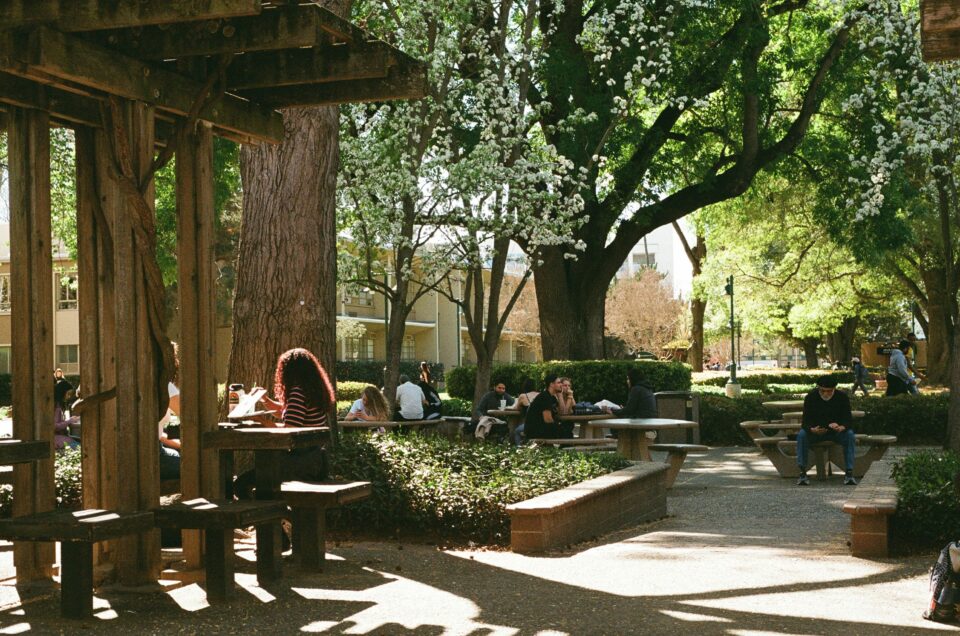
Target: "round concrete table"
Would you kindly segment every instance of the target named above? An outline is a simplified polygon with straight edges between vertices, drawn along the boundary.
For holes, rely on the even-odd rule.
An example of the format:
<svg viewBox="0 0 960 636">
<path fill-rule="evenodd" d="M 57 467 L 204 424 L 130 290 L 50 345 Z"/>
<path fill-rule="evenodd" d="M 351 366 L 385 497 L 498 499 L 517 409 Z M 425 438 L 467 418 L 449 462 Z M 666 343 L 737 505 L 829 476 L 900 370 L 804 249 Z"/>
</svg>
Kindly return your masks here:
<svg viewBox="0 0 960 636">
<path fill-rule="evenodd" d="M 659 431 L 691 428 L 695 428 L 699 425 L 694 421 L 660 418 L 613 418 L 592 422 L 585 423 L 588 428 L 599 427 L 618 431 L 617 446 L 618 452 L 628 459 L 634 460 L 653 461 L 649 450 Z"/>
</svg>

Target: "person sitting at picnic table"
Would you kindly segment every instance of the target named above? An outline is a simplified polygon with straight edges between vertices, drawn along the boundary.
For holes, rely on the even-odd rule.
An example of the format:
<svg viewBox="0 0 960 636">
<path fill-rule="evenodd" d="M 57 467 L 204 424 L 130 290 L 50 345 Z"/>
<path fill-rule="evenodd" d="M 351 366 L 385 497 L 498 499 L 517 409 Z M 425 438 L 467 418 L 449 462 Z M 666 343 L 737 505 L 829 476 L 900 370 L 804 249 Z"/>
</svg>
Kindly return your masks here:
<svg viewBox="0 0 960 636">
<path fill-rule="evenodd" d="M 502 408 L 511 408 L 515 401 L 514 397 L 507 393 L 505 382 L 498 378 L 493 381 L 491 390 L 484 394 L 476 404 L 472 414 L 472 424 L 476 425 L 482 417 L 486 416 L 490 410 L 498 410 Z"/>
<path fill-rule="evenodd" d="M 361 397 L 354 402 L 346 416 L 345 420 L 384 421 L 389 421 L 389 407 L 381 391 L 376 387 L 369 385 L 362 390 Z"/>
<path fill-rule="evenodd" d="M 294 348 L 280 355 L 277 362 L 274 379 L 274 399 L 264 396 L 262 400 L 264 408 L 273 414 L 255 418 L 264 426 L 278 426 L 278 419 L 283 426 L 318 427 L 327 425 L 327 414 L 335 405 L 334 393 L 329 377 L 316 357 L 308 349 Z M 279 467 L 280 478 L 284 481 L 321 481 L 327 478 L 328 467 L 325 449 L 318 447 L 288 450 Z M 255 470 L 250 470 L 237 477 L 233 490 L 240 499 L 250 499 L 256 480 Z"/>
<path fill-rule="evenodd" d="M 604 409 L 619 418 L 654 418 L 658 416 L 656 397 L 639 368 L 631 368 L 627 374 L 627 382 L 629 389 L 627 403 L 620 409 Z"/>
<path fill-rule="evenodd" d="M 398 412 L 395 418 L 399 421 L 416 421 L 424 419 L 424 407 L 428 404 L 422 389 L 418 385 L 411 382 L 409 376 L 402 374 L 399 377 L 399 384 L 396 391 L 396 403 Z"/>
<path fill-rule="evenodd" d="M 420 362 L 420 377 L 418 385 L 422 390 L 427 402 L 424 409 L 424 419 L 439 419 L 441 416 L 442 403 L 439 394 L 433 385 L 430 367 L 426 361 Z"/>
<path fill-rule="evenodd" d="M 562 383 L 556 374 L 551 373 L 545 377 L 545 390 L 538 394 L 527 410 L 524 425 L 524 429 L 527 439 L 573 439 L 573 423 L 559 421 L 559 402 L 563 389 Z"/>
<path fill-rule="evenodd" d="M 560 415 L 568 415 L 573 414 L 576 403 L 573 393 L 572 386 L 572 380 L 568 377 L 559 377 L 562 387 L 561 393 L 558 396 L 558 406 Z"/>
<path fill-rule="evenodd" d="M 509 408 L 525 414 L 532 402 L 540 392 L 536 390 L 536 384 L 532 378 L 525 378 L 521 387 L 521 391 L 513 405 Z M 520 423 L 515 429 L 513 435 L 513 443 L 518 446 L 523 443 L 525 427 L 524 423 Z"/>
<path fill-rule="evenodd" d="M 850 400 L 846 393 L 835 389 L 838 382 L 836 376 L 822 376 L 817 381 L 817 387 L 805 396 L 803 410 L 802 428 L 797 435 L 797 458 L 800 474 L 797 484 L 802 486 L 809 485 L 806 463 L 811 444 L 828 441 L 840 444 L 843 448 L 845 477 L 843 485 L 857 485 L 853 473 L 855 454 L 855 435 L 851 427 L 852 419 Z"/>
<path fill-rule="evenodd" d="M 897 348 L 891 351 L 890 360 L 886 376 L 887 383 L 886 396 L 893 396 L 902 394 L 911 393 L 911 387 L 916 384 L 916 379 L 910 374 L 907 359 L 905 353 L 911 349 L 911 343 L 905 339 L 900 341 Z"/>
</svg>

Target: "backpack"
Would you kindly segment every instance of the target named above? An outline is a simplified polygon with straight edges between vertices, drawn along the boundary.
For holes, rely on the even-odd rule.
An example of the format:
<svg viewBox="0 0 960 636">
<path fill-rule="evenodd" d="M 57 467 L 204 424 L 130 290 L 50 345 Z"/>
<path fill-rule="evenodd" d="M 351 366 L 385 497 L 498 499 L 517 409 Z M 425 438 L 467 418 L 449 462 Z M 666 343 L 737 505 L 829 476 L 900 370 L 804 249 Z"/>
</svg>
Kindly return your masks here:
<svg viewBox="0 0 960 636">
<path fill-rule="evenodd" d="M 574 405 L 573 411 L 573 415 L 594 415 L 603 413 L 603 409 L 588 402 L 579 402 Z"/>
<path fill-rule="evenodd" d="M 957 618 L 958 603 L 960 605 L 960 542 L 950 542 L 942 549 L 936 562 L 931 569 L 930 580 L 930 591 L 931 595 L 928 609 L 922 614 L 925 619 L 937 622 L 954 622 Z"/>
</svg>

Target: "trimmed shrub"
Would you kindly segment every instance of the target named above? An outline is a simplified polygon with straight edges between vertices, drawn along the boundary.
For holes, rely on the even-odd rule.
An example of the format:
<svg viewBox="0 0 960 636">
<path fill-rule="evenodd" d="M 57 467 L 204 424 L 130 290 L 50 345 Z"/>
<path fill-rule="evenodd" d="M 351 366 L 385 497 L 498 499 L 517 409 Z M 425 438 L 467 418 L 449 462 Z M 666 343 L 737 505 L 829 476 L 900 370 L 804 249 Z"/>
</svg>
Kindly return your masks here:
<svg viewBox="0 0 960 636">
<path fill-rule="evenodd" d="M 769 384 L 784 385 L 799 385 L 807 387 L 804 391 L 808 390 L 815 385 L 817 378 L 825 376 L 836 376 L 839 382 L 853 384 L 853 376 L 851 371 L 809 370 L 778 373 L 738 373 L 737 380 L 743 389 L 753 389 L 766 391 Z M 700 381 L 696 384 L 723 387 L 729 379 L 725 376 L 717 376 Z"/>
<path fill-rule="evenodd" d="M 856 433 L 896 435 L 900 444 L 942 444 L 946 437 L 947 413 L 949 401 L 949 393 L 936 394 L 904 395 L 893 397 L 872 396 L 865 398 L 853 398 L 852 409 L 865 411 L 865 418 L 853 420 Z M 762 402 L 770 400 L 769 396 L 746 395 L 733 399 L 718 395 L 700 394 L 700 430 L 702 443 L 710 445 L 752 445 L 751 441 L 738 425 L 741 421 L 766 419 L 779 419 L 781 411 L 763 407 Z"/>
<path fill-rule="evenodd" d="M 55 489 L 58 508 L 68 510 L 80 508 L 82 503 L 82 484 L 81 463 L 82 453 L 80 448 L 66 449 L 61 452 L 56 452 L 54 457 L 55 483 Z M 0 517 L 9 517 L 12 512 L 13 488 L 10 484 L 0 485 Z"/>
<path fill-rule="evenodd" d="M 342 381 L 360 382 L 366 384 L 372 384 L 379 387 L 383 385 L 383 372 L 386 362 L 382 360 L 337 360 L 335 367 L 338 386 Z M 419 361 L 400 361 L 400 373 L 408 375 L 413 379 L 419 377 Z M 430 362 L 433 381 L 444 381 L 444 364 Z"/>
<path fill-rule="evenodd" d="M 898 486 L 898 508 L 892 520 L 892 533 L 897 542 L 909 544 L 913 547 L 939 549 L 946 543 L 957 539 L 957 529 L 960 525 L 960 501 L 953 487 L 953 477 L 960 469 L 960 455 L 950 452 L 923 451 L 906 456 L 895 463 L 892 474 Z"/>
<path fill-rule="evenodd" d="M 338 381 L 336 385 L 336 396 L 338 401 L 348 401 L 352 402 L 360 398 L 363 390 L 371 384 L 366 382 Z"/>
<path fill-rule="evenodd" d="M 628 463 L 618 455 L 605 453 L 590 454 L 570 453 L 557 449 L 485 444 L 463 445 L 435 437 L 358 434 L 345 436 L 332 459 L 331 476 L 335 479 L 372 481 L 373 493 L 369 499 L 331 512 L 328 516 L 333 527 L 344 529 L 351 528 L 391 533 L 410 531 L 422 533 L 425 529 L 447 539 L 505 544 L 509 539 L 509 520 L 505 506 L 626 467 Z"/>
<path fill-rule="evenodd" d="M 442 415 L 449 416 L 470 417 L 472 413 L 472 404 L 471 400 L 466 400 L 459 398 L 450 397 L 442 401 Z"/>
<path fill-rule="evenodd" d="M 673 362 L 616 360 L 604 361 L 555 361 L 540 363 L 519 363 L 494 365 L 491 379 L 500 379 L 506 384 L 508 392 L 515 395 L 520 391 L 524 378 L 531 377 L 541 388 L 546 374 L 553 373 L 571 378 L 576 400 L 594 402 L 605 399 L 620 403 L 626 402 L 628 390 L 626 376 L 629 368 L 638 367 L 654 391 L 687 390 L 691 385 L 691 373 L 689 365 Z M 451 396 L 472 400 L 476 375 L 476 366 L 462 366 L 450 370 L 447 374 L 447 391 Z"/>
</svg>

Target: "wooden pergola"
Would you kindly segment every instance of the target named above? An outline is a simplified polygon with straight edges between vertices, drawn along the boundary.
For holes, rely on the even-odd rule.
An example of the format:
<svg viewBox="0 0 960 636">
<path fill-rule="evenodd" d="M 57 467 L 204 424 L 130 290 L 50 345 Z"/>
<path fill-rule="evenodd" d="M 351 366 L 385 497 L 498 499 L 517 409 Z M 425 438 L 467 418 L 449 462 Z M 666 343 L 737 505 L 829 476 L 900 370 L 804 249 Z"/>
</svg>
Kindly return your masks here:
<svg viewBox="0 0 960 636">
<path fill-rule="evenodd" d="M 280 143 L 284 137 L 284 120 L 277 108 L 423 97 L 426 84 L 425 66 L 313 2 L 285 0 L 0 0 L 0 124 L 8 130 L 9 160 L 14 437 L 53 442 L 53 335 L 49 126 L 72 127 L 76 143 L 81 385 L 84 396 L 93 397 L 82 415 L 84 507 L 129 511 L 152 509 L 159 501 L 157 422 L 167 403 L 166 383 L 172 375 L 172 351 L 165 332 L 163 287 L 156 256 L 153 175 L 176 155 L 180 321 L 182 456 L 181 490 L 185 498 L 217 496 L 217 455 L 201 446 L 202 433 L 217 427 L 218 407 L 214 374 L 214 210 L 213 135 L 245 143 Z M 123 584 L 155 580 L 161 563 L 157 531 L 102 545 L 97 558 L 113 566 Z M 16 466 L 14 473 L 15 517 L 55 508 L 53 460 Z M 16 543 L 13 552 L 20 581 L 48 576 L 53 560 L 52 544 Z M 202 557 L 199 533 L 185 533 L 184 548 L 188 563 L 198 567 Z"/>
<path fill-rule="evenodd" d="M 947 61 L 960 58 L 960 0 L 921 0 L 921 38 L 923 59 L 927 62 Z"/>
</svg>

